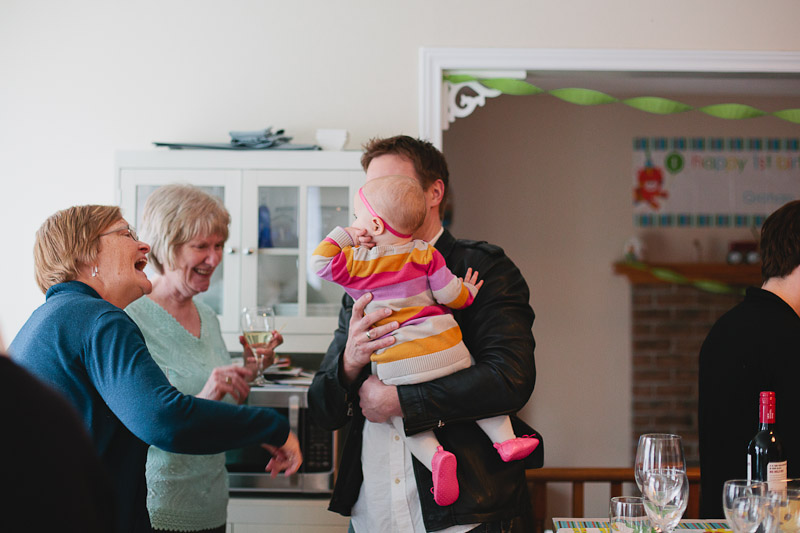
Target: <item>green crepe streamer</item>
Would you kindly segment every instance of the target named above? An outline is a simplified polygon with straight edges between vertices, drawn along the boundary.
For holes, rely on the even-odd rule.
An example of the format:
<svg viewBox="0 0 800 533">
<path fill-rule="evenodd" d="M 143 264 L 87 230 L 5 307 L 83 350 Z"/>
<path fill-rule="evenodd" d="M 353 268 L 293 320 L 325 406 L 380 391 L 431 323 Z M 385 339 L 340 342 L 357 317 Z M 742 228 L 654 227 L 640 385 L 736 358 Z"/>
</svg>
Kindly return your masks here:
<svg viewBox="0 0 800 533">
<path fill-rule="evenodd" d="M 753 118 L 766 115 L 766 113 L 747 105 L 739 104 L 716 104 L 697 109 L 702 112 L 718 118 L 729 119 L 738 119 Z"/>
<path fill-rule="evenodd" d="M 621 101 L 614 97 L 598 91 L 582 88 L 563 88 L 546 91 L 523 80 L 508 78 L 479 78 L 463 74 L 452 75 L 448 74 L 443 77 L 445 81 L 455 84 L 476 81 L 488 88 L 499 90 L 502 94 L 517 95 L 549 94 L 564 101 L 578 105 L 601 105 L 619 102 L 639 110 L 660 115 L 674 114 L 692 110 L 696 110 L 717 118 L 739 120 L 769 115 L 800 125 L 800 109 L 787 109 L 769 113 L 747 105 L 733 103 L 717 104 L 696 108 L 680 102 L 659 97 L 650 96 L 629 98 Z"/>
<path fill-rule="evenodd" d="M 800 109 L 788 109 L 779 111 L 773 113 L 773 115 L 784 120 L 791 122 L 800 124 Z"/>
<path fill-rule="evenodd" d="M 478 79 L 473 76 L 469 75 L 445 75 L 444 80 L 454 84 L 463 83 L 471 81 L 478 81 Z"/>
<path fill-rule="evenodd" d="M 666 268 L 660 267 L 652 267 L 640 261 L 630 260 L 626 260 L 624 265 L 635 269 L 648 272 L 657 279 L 670 283 L 681 285 L 689 285 L 701 290 L 712 293 L 721 294 L 744 294 L 745 288 L 733 287 L 724 283 L 708 279 L 690 280 L 681 274 Z"/>
<path fill-rule="evenodd" d="M 672 283 L 679 284 L 686 284 L 690 281 L 686 277 L 676 272 L 667 269 L 661 268 L 650 268 L 649 273 L 658 279 Z"/>
<path fill-rule="evenodd" d="M 567 102 L 579 105 L 600 105 L 619 102 L 617 99 L 601 92 L 589 89 L 573 88 L 566 88 L 562 89 L 556 89 L 548 92 L 552 95 Z"/>
<path fill-rule="evenodd" d="M 711 280 L 695 280 L 692 285 L 704 291 L 719 294 L 744 294 L 744 289 L 732 287 L 723 283 Z"/>
<path fill-rule="evenodd" d="M 673 114 L 688 111 L 694 109 L 690 106 L 676 101 L 658 97 L 637 97 L 624 100 L 621 102 L 627 105 L 634 108 L 651 113 L 664 115 L 669 114 Z"/>
<path fill-rule="evenodd" d="M 531 84 L 521 80 L 502 78 L 495 78 L 481 80 L 480 84 L 493 89 L 500 90 L 503 94 L 516 95 L 525 95 L 540 94 L 546 91 Z"/>
</svg>

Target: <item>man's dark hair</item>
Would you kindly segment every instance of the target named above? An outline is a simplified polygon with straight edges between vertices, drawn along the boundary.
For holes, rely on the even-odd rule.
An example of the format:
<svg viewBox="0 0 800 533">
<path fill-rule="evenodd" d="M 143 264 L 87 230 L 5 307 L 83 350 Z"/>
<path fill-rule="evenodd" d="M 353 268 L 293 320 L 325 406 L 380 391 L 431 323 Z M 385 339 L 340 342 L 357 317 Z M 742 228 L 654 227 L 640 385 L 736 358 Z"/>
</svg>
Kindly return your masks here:
<svg viewBox="0 0 800 533">
<path fill-rule="evenodd" d="M 441 179 L 444 185 L 444 197 L 439 206 L 440 218 L 443 214 L 450 195 L 449 182 L 449 173 L 446 161 L 442 153 L 431 142 L 402 135 L 383 139 L 377 138 L 372 139 L 364 145 L 364 153 L 361 159 L 362 168 L 366 171 L 371 161 L 376 158 L 385 155 L 394 155 L 399 156 L 411 162 L 424 190 L 428 189 L 436 180 Z"/>
<path fill-rule="evenodd" d="M 782 278 L 790 274 L 800 263 L 800 200 L 795 200 L 787 203 L 771 214 L 764 222 L 761 229 L 760 250 L 762 262 L 762 279 L 765 283 L 769 278 Z"/>
</svg>

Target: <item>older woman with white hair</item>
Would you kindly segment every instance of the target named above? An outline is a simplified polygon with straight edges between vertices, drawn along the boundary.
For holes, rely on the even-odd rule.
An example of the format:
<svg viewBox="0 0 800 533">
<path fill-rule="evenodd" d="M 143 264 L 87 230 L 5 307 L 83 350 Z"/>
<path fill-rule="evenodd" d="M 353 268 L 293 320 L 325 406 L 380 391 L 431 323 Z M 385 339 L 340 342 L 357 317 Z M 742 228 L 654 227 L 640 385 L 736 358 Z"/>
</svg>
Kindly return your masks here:
<svg viewBox="0 0 800 533">
<path fill-rule="evenodd" d="M 230 356 L 224 344 L 216 314 L 210 307 L 193 297 L 208 290 L 212 276 L 222 259 L 223 246 L 228 236 L 229 214 L 219 199 L 192 185 L 174 184 L 157 188 L 147 199 L 142 216 L 141 234 L 151 245 L 149 261 L 157 273 L 152 280 L 153 292 L 129 305 L 126 310 L 143 332 L 149 351 L 174 386 L 183 393 L 214 400 L 242 403 L 249 393 L 248 381 L 254 377 L 253 369 L 232 365 Z M 224 455 L 190 456 L 171 453 L 152 446 L 148 452 L 146 471 L 148 490 L 148 510 L 153 529 L 171 531 L 224 531 L 228 498 L 228 482 Z M 274 359 L 274 350 L 283 340 L 279 333 L 273 331 L 273 339 L 264 354 L 266 360 Z"/>
<path fill-rule="evenodd" d="M 297 471 L 303 459 L 297 438 L 289 429 L 287 419 L 273 410 L 234 405 L 185 395 L 171 385 L 150 354 L 140 329 L 122 309 L 153 290 L 144 270 L 150 246 L 141 241 L 116 206 L 85 205 L 59 211 L 47 219 L 35 236 L 34 257 L 36 280 L 47 298 L 25 323 L 8 349 L 17 363 L 62 393 L 78 412 L 111 479 L 115 506 L 115 532 L 151 532 L 146 506 L 145 463 L 148 444 L 179 454 L 217 454 L 229 449 L 261 444 L 273 453 L 266 470 L 291 474 Z M 53 445 L 58 446 L 57 433 Z"/>
</svg>

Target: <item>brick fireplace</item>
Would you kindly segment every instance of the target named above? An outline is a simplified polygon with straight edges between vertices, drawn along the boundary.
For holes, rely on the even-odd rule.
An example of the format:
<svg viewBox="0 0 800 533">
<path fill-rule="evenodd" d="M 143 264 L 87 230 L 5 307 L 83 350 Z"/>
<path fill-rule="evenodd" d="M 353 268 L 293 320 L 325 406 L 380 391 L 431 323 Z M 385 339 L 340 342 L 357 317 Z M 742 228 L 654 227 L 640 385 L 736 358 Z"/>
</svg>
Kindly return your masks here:
<svg viewBox="0 0 800 533">
<path fill-rule="evenodd" d="M 617 272 L 628 276 L 632 284 L 632 367 L 633 375 L 631 457 L 635 454 L 639 434 L 655 432 L 676 433 L 683 437 L 685 457 L 689 466 L 699 466 L 697 414 L 698 384 L 698 357 L 701 345 L 711 327 L 718 318 L 742 299 L 742 294 L 723 294 L 704 291 L 690 284 L 669 283 L 656 278 L 644 271 L 630 269 L 623 264 L 617 264 Z M 758 265 L 662 265 L 672 272 L 678 272 L 689 280 L 708 279 L 725 283 L 736 289 L 742 289 L 749 285 L 760 285 L 760 271 Z"/>
</svg>

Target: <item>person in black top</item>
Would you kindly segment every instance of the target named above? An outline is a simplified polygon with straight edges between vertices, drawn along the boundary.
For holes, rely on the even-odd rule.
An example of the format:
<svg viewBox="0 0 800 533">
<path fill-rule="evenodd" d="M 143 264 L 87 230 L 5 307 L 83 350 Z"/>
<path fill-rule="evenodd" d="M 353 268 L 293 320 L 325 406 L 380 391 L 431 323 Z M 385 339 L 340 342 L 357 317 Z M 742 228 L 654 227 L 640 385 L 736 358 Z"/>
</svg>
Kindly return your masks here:
<svg viewBox="0 0 800 533">
<path fill-rule="evenodd" d="M 781 435 L 788 462 L 789 478 L 800 476 L 800 426 L 797 422 L 800 404 L 800 289 L 800 200 L 783 205 L 766 219 L 761 230 L 760 250 L 762 259 L 762 288 L 747 288 L 744 300 L 721 317 L 710 331 L 701 348 L 699 363 L 699 404 L 698 409 L 701 481 L 700 515 L 704 518 L 722 518 L 722 486 L 726 480 L 747 478 L 747 447 L 758 428 L 759 392 L 767 389 L 776 393 L 776 431 Z"/>
<path fill-rule="evenodd" d="M 57 392 L 38 380 L 0 351 L 0 417 L 4 434 L 0 441 L 0 476 L 6 489 L 0 507 L 0 531 L 34 531 L 43 530 L 106 533 L 114 529 L 113 501 L 111 485 L 81 420 L 72 406 Z"/>
</svg>

